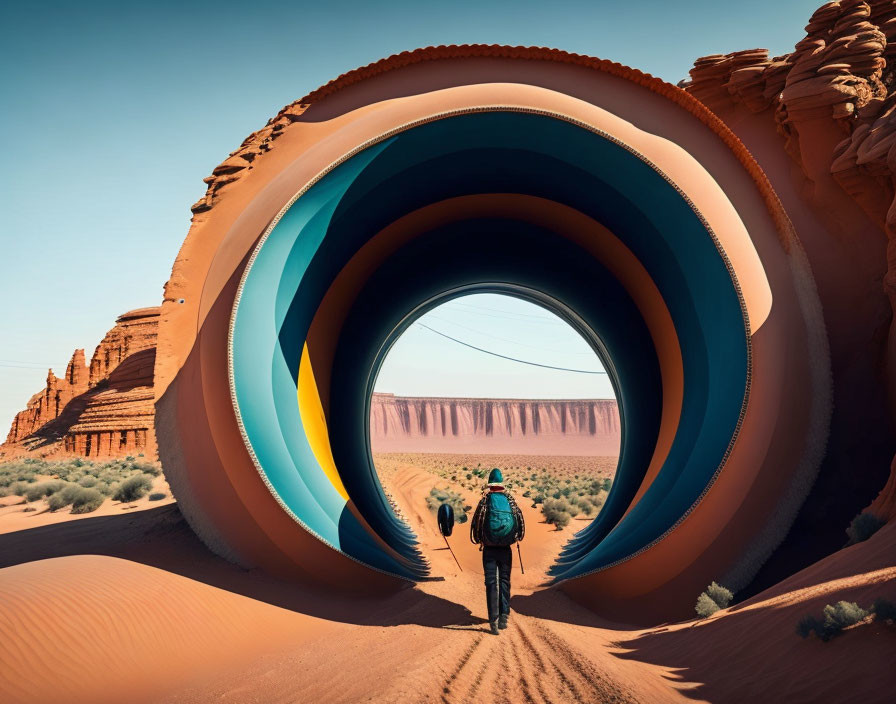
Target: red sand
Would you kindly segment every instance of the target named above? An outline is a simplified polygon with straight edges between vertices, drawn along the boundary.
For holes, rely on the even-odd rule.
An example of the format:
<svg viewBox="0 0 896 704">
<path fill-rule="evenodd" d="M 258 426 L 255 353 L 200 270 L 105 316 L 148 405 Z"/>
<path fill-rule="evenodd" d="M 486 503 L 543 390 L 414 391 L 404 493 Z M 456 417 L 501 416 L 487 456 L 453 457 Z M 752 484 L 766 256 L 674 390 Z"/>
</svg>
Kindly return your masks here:
<svg viewBox="0 0 896 704">
<path fill-rule="evenodd" d="M 892 660 L 896 629 L 865 623 L 828 643 L 797 638 L 793 629 L 800 616 L 841 598 L 867 604 L 880 595 L 896 598 L 896 526 L 888 526 L 866 542 L 838 552 L 763 594 L 706 620 L 647 630 L 630 629 L 587 611 L 558 592 L 538 590 L 546 568 L 571 531 L 556 532 L 525 502 L 528 532 L 523 547 L 526 575 L 514 570 L 513 613 L 509 630 L 498 639 L 486 633 L 480 556 L 467 537 L 467 524 L 459 524 L 450 540 L 464 570 L 460 573 L 443 543 L 423 499 L 435 481 L 429 473 L 408 465 L 386 480 L 403 513 L 414 524 L 437 581 L 425 582 L 385 600 L 332 598 L 235 567 L 207 553 L 171 505 L 0 534 L 0 577 L 0 700 L 7 702 L 282 702 L 641 701 L 887 701 L 896 683 Z"/>
</svg>

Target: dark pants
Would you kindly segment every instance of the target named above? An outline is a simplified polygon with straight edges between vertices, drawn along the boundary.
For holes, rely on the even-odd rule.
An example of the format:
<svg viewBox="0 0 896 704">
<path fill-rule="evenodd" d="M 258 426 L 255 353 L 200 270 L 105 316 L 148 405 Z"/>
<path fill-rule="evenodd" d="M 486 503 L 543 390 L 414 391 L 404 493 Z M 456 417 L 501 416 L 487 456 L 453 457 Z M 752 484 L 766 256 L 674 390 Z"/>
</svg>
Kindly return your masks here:
<svg viewBox="0 0 896 704">
<path fill-rule="evenodd" d="M 485 546 L 482 551 L 483 566 L 485 578 L 488 618 L 492 622 L 497 620 L 499 615 L 509 615 L 510 607 L 510 580 L 512 564 L 512 552 L 510 547 L 491 547 Z"/>
</svg>

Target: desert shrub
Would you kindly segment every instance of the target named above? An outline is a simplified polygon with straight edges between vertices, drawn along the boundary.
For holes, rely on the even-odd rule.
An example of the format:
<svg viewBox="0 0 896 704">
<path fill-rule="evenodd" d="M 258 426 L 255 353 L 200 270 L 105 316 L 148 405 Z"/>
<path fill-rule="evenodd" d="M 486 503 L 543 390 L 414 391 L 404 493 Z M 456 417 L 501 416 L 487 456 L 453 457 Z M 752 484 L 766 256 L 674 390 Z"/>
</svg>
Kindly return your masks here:
<svg viewBox="0 0 896 704">
<path fill-rule="evenodd" d="M 578 504 L 580 510 L 582 514 L 586 516 L 590 516 L 594 511 L 594 507 L 591 502 L 586 499 L 581 499 Z"/>
<path fill-rule="evenodd" d="M 89 474 L 82 477 L 78 480 L 78 484 L 86 488 L 94 487 L 98 482 L 97 478 Z"/>
<path fill-rule="evenodd" d="M 733 597 L 732 592 L 726 588 L 713 582 L 699 596 L 695 606 L 695 610 L 700 617 L 705 618 L 719 610 L 727 607 L 730 603 Z"/>
<path fill-rule="evenodd" d="M 855 544 L 867 540 L 882 527 L 886 524 L 885 520 L 871 513 L 864 512 L 857 515 L 852 521 L 846 532 L 849 537 L 849 544 Z"/>
<path fill-rule="evenodd" d="M 532 498 L 533 502 L 533 508 L 540 504 L 544 504 L 543 503 L 545 499 L 544 494 L 538 493 Z"/>
<path fill-rule="evenodd" d="M 167 494 L 162 492 L 154 492 L 149 494 L 148 499 L 150 501 L 156 501 L 164 499 L 167 497 Z"/>
<path fill-rule="evenodd" d="M 572 516 L 566 511 L 562 511 L 555 513 L 551 522 L 555 525 L 557 530 L 560 530 L 566 527 L 571 522 Z"/>
<path fill-rule="evenodd" d="M 834 631 L 838 632 L 847 627 L 855 624 L 867 617 L 868 612 L 860 607 L 854 602 L 840 601 L 833 605 L 826 605 L 823 610 L 824 622 L 825 628 Z"/>
<path fill-rule="evenodd" d="M 713 600 L 720 608 L 726 608 L 734 597 L 731 591 L 715 582 L 713 582 L 706 590 L 705 592 L 709 598 Z"/>
<path fill-rule="evenodd" d="M 577 504 L 570 502 L 570 503 L 567 509 L 567 513 L 573 518 L 580 514 L 580 508 Z"/>
<path fill-rule="evenodd" d="M 720 610 L 719 605 L 714 601 L 704 592 L 699 595 L 699 596 L 695 606 L 695 611 L 701 618 L 705 618 Z"/>
<path fill-rule="evenodd" d="M 877 598 L 872 605 L 871 610 L 874 614 L 876 621 L 892 621 L 896 622 L 896 603 L 883 598 Z"/>
<path fill-rule="evenodd" d="M 572 518 L 571 507 L 565 498 L 547 499 L 542 503 L 542 512 L 547 523 L 555 525 L 558 530 L 568 525 Z"/>
<path fill-rule="evenodd" d="M 26 501 L 33 502 L 49 496 L 61 490 L 66 486 L 65 482 L 57 480 L 42 482 L 30 486 L 25 490 L 24 494 Z"/>
<path fill-rule="evenodd" d="M 137 500 L 143 497 L 152 487 L 152 481 L 145 473 L 136 474 L 121 482 L 112 496 L 113 500 L 124 502 L 129 502 Z"/>
<path fill-rule="evenodd" d="M 117 484 L 111 484 L 101 480 L 99 480 L 90 488 L 93 488 L 106 496 L 111 496 L 117 489 Z"/>
<path fill-rule="evenodd" d="M 74 494 L 71 513 L 76 514 L 90 513 L 99 508 L 107 497 L 95 489 L 86 487 L 80 487 Z"/>
<path fill-rule="evenodd" d="M 7 488 L 10 496 L 11 495 L 23 496 L 25 492 L 30 485 L 27 482 L 17 481 L 10 484 Z"/>
<path fill-rule="evenodd" d="M 59 510 L 64 507 L 72 504 L 80 491 L 88 491 L 76 484 L 66 484 L 46 499 L 50 510 L 55 511 Z"/>
<path fill-rule="evenodd" d="M 827 641 L 838 635 L 846 628 L 860 622 L 866 618 L 870 612 L 860 607 L 854 602 L 839 601 L 835 604 L 829 604 L 824 607 L 821 620 L 811 615 L 804 616 L 797 624 L 797 632 L 801 637 L 806 638 L 814 632 L 820 640 Z"/>
</svg>

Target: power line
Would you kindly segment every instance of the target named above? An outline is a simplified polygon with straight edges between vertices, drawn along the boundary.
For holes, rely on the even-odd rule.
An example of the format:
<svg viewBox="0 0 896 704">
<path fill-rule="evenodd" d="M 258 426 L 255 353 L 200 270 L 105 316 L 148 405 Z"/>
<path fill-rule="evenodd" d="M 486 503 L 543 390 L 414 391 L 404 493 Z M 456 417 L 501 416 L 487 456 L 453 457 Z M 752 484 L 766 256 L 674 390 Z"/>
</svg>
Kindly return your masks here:
<svg viewBox="0 0 896 704">
<path fill-rule="evenodd" d="M 460 300 L 454 299 L 443 305 L 457 306 L 479 310 L 483 310 L 510 315 L 543 319 L 549 319 L 554 320 L 555 316 L 546 311 L 547 314 L 526 313 L 518 311 L 512 311 L 492 308 L 488 306 L 483 306 L 469 303 L 465 303 Z M 533 303 L 530 307 L 534 307 Z"/>
<path fill-rule="evenodd" d="M 26 362 L 12 361 L 0 360 L 0 367 L 6 367 L 28 369 L 33 369 L 37 370 L 50 368 L 53 365 L 43 365 L 38 363 Z"/>
<path fill-rule="evenodd" d="M 583 370 L 553 366 L 520 359 L 504 355 L 472 345 L 434 329 L 422 323 L 417 322 L 416 324 L 434 333 L 461 345 L 489 355 L 516 362 L 533 366 L 562 371 L 585 374 L 606 374 L 606 371 L 599 371 Z"/>
<path fill-rule="evenodd" d="M 516 320 L 520 322 L 538 322 L 546 324 L 555 325 L 566 324 L 561 319 L 544 316 L 526 314 L 487 308 L 469 306 L 464 309 L 457 312 L 469 313 L 491 318 L 501 318 L 509 320 Z M 450 302 L 438 307 L 441 308 L 450 308 L 452 305 L 457 306 L 464 306 L 467 304 L 457 304 Z M 528 320 L 524 321 L 519 318 L 515 318 L 511 316 L 519 316 Z M 493 314 L 498 313 L 498 315 Z"/>
<path fill-rule="evenodd" d="M 432 313 L 428 313 L 425 317 L 430 319 L 434 319 L 475 333 L 476 334 L 488 337 L 497 340 L 549 353 L 557 353 L 570 355 L 595 357 L 594 351 L 584 352 L 567 352 L 563 350 L 550 349 L 542 346 L 531 345 L 514 340 L 497 336 L 457 323 L 446 318 L 442 318 L 437 316 Z"/>
</svg>

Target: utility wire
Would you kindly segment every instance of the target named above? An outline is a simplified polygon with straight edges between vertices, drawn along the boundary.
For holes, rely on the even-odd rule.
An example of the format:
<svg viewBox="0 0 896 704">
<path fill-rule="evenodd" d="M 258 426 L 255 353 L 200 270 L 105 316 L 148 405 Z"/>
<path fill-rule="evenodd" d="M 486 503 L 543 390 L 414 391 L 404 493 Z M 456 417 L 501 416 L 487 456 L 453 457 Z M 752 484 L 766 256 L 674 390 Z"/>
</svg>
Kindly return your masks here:
<svg viewBox="0 0 896 704">
<path fill-rule="evenodd" d="M 534 318 L 542 320 L 550 320 L 554 322 L 563 322 L 546 310 L 544 314 L 523 313 L 524 312 L 499 309 L 462 302 L 462 300 L 454 299 L 442 305 L 449 306 L 454 306 L 467 308 L 479 311 L 489 311 L 506 315 Z M 536 307 L 533 303 L 530 307 Z"/>
<path fill-rule="evenodd" d="M 440 336 L 448 339 L 464 346 L 486 354 L 512 361 L 533 366 L 562 371 L 585 374 L 606 374 L 606 371 L 595 371 L 575 369 L 548 365 L 515 358 L 480 348 L 448 335 L 432 328 L 422 323 L 416 323 L 416 324 Z"/>
<path fill-rule="evenodd" d="M 540 346 L 523 343 L 507 338 L 501 337 L 472 328 L 445 318 L 437 316 L 432 313 L 428 313 L 425 318 L 436 320 L 473 332 L 478 335 L 485 336 L 497 340 L 549 353 L 556 353 L 570 355 L 595 357 L 594 351 L 584 352 L 570 352 L 562 350 L 551 349 Z"/>
<path fill-rule="evenodd" d="M 0 367 L 4 367 L 26 369 L 33 369 L 38 370 L 51 368 L 53 365 L 40 365 L 28 362 L 21 363 L 17 362 L 12 362 L 0 361 Z"/>
<path fill-rule="evenodd" d="M 558 318 L 552 318 L 545 316 L 523 314 L 506 311 L 501 311 L 494 309 L 484 309 L 477 307 L 471 307 L 457 311 L 490 318 L 494 318 L 518 320 L 520 322 L 539 323 L 551 325 L 566 325 L 564 321 Z M 440 307 L 450 308 L 454 305 L 459 306 L 464 304 L 453 304 L 449 302 Z M 494 312 L 485 312 L 486 310 Z"/>
</svg>

